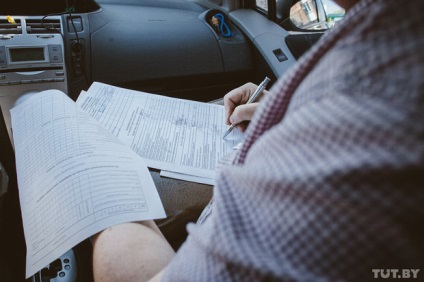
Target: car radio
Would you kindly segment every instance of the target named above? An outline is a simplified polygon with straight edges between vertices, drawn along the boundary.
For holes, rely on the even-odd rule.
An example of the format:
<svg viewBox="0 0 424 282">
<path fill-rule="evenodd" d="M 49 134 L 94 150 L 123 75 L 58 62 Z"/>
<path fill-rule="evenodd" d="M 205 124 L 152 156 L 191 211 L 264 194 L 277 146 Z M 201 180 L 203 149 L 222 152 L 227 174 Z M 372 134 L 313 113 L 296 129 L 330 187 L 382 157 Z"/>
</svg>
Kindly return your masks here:
<svg viewBox="0 0 424 282">
<path fill-rule="evenodd" d="M 65 73 L 63 57 L 62 44 L 26 45 L 10 45 L 2 46 L 0 41 L 0 87 L 7 86 L 24 85 L 38 83 L 43 83 L 44 85 L 38 88 L 48 89 L 45 83 L 60 82 L 65 82 Z M 63 84 L 59 87 L 63 88 Z M 32 89 L 34 86 L 30 86 Z"/>
<path fill-rule="evenodd" d="M 63 58 L 61 49 L 62 45 L 58 44 L 47 44 L 49 45 L 21 46 L 0 46 L 0 70 L 8 70 L 24 68 L 43 67 L 63 67 Z"/>
<path fill-rule="evenodd" d="M 5 122 L 9 135 L 12 141 L 12 133 L 9 112 L 17 100 L 26 94 L 31 93 L 36 93 L 44 90 L 53 89 L 57 89 L 67 94 L 68 93 L 67 82 L 67 76 L 64 55 L 64 47 L 63 36 L 59 32 L 62 26 L 60 17 L 49 17 L 49 22 L 55 22 L 55 27 L 49 30 L 41 17 L 15 17 L 16 25 L 9 25 L 14 27 L 2 34 L 0 31 L 0 104 Z"/>
</svg>

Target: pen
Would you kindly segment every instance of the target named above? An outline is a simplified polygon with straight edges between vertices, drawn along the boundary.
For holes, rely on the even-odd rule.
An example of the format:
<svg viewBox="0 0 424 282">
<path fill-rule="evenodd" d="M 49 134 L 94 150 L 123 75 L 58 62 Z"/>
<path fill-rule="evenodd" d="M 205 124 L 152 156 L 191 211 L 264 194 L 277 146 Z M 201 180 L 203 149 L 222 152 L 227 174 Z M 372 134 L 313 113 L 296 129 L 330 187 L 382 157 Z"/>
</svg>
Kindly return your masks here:
<svg viewBox="0 0 424 282">
<path fill-rule="evenodd" d="M 270 80 L 268 77 L 265 77 L 265 78 L 259 85 L 255 92 L 251 95 L 246 103 L 247 104 L 254 103 L 265 89 Z M 231 124 L 231 125 L 225 133 L 223 137 L 224 140 L 228 135 L 230 133 L 231 133 L 234 128 L 235 128 L 236 124 Z"/>
</svg>

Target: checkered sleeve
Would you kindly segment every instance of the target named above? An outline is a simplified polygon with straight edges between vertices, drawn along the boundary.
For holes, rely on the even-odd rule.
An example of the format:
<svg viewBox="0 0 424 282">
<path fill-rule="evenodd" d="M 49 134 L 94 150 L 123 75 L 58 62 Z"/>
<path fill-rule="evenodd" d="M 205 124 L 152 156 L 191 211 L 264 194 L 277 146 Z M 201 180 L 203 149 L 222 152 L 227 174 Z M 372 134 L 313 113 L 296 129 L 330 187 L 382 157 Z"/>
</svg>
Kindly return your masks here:
<svg viewBox="0 0 424 282">
<path fill-rule="evenodd" d="M 241 161 L 223 168 L 218 178 L 210 213 L 202 223 L 188 226 L 190 236 L 165 271 L 164 281 L 373 281 L 373 269 L 424 269 L 424 204 L 424 89 L 421 75 L 424 69 L 423 42 L 424 21 L 420 14 L 424 7 L 422 1 L 372 0 L 361 23 L 355 26 L 350 35 L 338 40 L 332 48 L 317 61 L 297 88 L 284 114 L 278 113 L 278 105 L 286 105 L 282 96 L 287 85 L 280 81 L 262 103 L 276 107 L 262 106 L 256 119 L 281 115 L 280 120 L 260 132 L 260 120 L 252 120 L 253 128 L 248 128 L 248 139 Z M 402 23 L 391 28 L 386 25 L 392 21 Z"/>
</svg>

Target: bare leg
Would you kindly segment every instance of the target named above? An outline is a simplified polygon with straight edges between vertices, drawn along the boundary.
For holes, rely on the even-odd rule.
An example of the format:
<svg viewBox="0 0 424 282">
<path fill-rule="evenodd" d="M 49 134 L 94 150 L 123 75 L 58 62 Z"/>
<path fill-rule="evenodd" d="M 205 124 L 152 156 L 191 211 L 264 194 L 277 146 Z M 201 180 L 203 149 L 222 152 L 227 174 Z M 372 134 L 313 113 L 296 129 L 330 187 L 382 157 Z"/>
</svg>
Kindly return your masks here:
<svg viewBox="0 0 424 282">
<path fill-rule="evenodd" d="M 96 281 L 146 281 L 161 271 L 165 267 L 175 254 L 173 250 L 161 233 L 153 221 L 146 221 L 138 223 L 128 223 L 108 228 L 97 235 L 94 240 L 93 266 L 94 270 L 94 277 Z"/>
</svg>

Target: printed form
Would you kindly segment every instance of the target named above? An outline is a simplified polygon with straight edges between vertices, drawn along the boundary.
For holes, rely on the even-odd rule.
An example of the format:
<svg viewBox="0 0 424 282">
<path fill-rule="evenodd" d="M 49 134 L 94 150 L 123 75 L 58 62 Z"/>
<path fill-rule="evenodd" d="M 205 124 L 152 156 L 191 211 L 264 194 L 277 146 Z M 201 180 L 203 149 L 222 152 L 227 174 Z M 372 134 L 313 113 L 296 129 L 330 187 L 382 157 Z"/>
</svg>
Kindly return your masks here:
<svg viewBox="0 0 424 282">
<path fill-rule="evenodd" d="M 77 101 L 79 106 L 97 120 L 120 140 L 141 156 L 149 167 L 171 172 L 183 175 L 190 175 L 210 179 L 204 182 L 210 184 L 215 175 L 215 168 L 219 159 L 232 151 L 234 147 L 242 140 L 243 136 L 238 130 L 234 130 L 224 141 L 222 137 L 228 128 L 224 121 L 224 107 L 219 105 L 166 97 L 138 91 L 130 90 L 96 82 L 85 93 L 81 93 Z"/>
<path fill-rule="evenodd" d="M 165 212 L 150 174 L 143 160 L 130 149 L 124 145 L 86 113 L 77 107 L 75 103 L 61 91 L 51 90 L 36 94 L 11 110 L 20 200 L 27 248 L 26 277 L 31 276 L 83 240 L 106 228 L 120 223 L 165 217 Z"/>
</svg>

